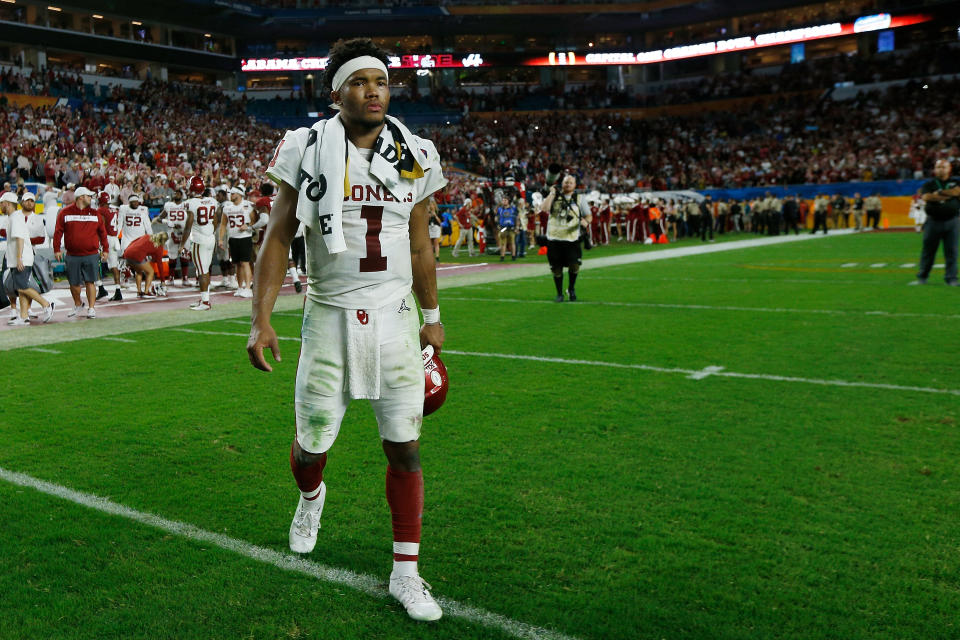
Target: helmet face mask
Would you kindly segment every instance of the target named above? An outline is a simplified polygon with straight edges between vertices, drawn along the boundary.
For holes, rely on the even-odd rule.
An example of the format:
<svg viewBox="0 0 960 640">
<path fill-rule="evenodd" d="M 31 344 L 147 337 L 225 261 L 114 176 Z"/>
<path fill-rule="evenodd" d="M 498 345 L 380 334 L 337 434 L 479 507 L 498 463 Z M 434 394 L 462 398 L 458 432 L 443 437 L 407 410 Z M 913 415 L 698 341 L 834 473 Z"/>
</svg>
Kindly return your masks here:
<svg viewBox="0 0 960 640">
<path fill-rule="evenodd" d="M 446 367 L 434 350 L 432 345 L 428 345 L 422 351 L 425 379 L 425 389 L 423 415 L 427 416 L 439 409 L 444 403 L 449 386 L 449 380 Z"/>
</svg>

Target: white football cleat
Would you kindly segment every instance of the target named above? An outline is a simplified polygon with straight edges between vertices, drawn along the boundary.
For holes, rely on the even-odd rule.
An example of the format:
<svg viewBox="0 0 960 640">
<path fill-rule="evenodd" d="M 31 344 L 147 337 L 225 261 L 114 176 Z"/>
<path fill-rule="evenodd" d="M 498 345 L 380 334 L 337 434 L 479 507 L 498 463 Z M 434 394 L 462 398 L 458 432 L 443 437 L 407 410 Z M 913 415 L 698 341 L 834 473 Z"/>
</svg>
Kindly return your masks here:
<svg viewBox="0 0 960 640">
<path fill-rule="evenodd" d="M 87 310 L 86 318 L 91 319 L 95 319 L 96 317 L 96 313 L 95 308 L 90 307 Z"/>
<path fill-rule="evenodd" d="M 326 491 L 325 483 L 321 482 L 319 495 L 314 501 L 307 501 L 301 495 L 289 532 L 289 544 L 291 551 L 298 553 L 309 553 L 315 548 Z"/>
<path fill-rule="evenodd" d="M 197 311 L 206 311 L 211 309 L 210 302 L 200 301 L 190 305 L 190 309 Z"/>
<path fill-rule="evenodd" d="M 74 306 L 72 310 L 67 313 L 67 317 L 73 317 L 77 316 L 80 311 L 85 307 L 85 303 L 80 303 L 82 304 L 78 306 Z"/>
<path fill-rule="evenodd" d="M 440 619 L 442 615 L 441 609 L 429 592 L 430 586 L 419 575 L 411 576 L 395 576 L 391 575 L 389 589 L 390 594 L 402 604 L 411 618 L 420 621 L 434 621 Z"/>
</svg>

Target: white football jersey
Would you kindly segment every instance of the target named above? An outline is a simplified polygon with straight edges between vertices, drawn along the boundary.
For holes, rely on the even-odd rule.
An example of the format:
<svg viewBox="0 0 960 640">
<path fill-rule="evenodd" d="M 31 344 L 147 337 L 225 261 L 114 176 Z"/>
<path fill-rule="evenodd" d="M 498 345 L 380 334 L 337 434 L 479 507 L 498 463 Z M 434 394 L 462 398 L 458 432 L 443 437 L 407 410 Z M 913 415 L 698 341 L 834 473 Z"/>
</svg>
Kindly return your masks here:
<svg viewBox="0 0 960 640">
<path fill-rule="evenodd" d="M 190 240 L 198 244 L 205 245 L 213 242 L 215 237 L 215 226 L 216 212 L 219 204 L 214 197 L 197 197 L 186 200 L 187 209 L 193 214 L 194 222 L 191 233 Z"/>
<path fill-rule="evenodd" d="M 127 205 L 121 205 L 119 209 L 120 226 L 123 237 L 124 245 L 128 247 L 131 242 L 144 235 L 148 235 L 152 233 L 152 226 L 147 207 L 141 205 L 134 209 Z"/>
<path fill-rule="evenodd" d="M 179 204 L 173 201 L 170 201 L 164 204 L 164 211 L 166 214 L 165 222 L 172 231 L 178 231 L 182 232 L 185 228 L 187 223 L 187 204 L 183 201 Z"/>
<path fill-rule="evenodd" d="M 238 205 L 228 201 L 223 204 L 222 215 L 227 228 L 228 237 L 233 238 L 244 238 L 252 236 L 252 231 L 250 227 L 254 220 L 252 203 L 246 200 L 242 200 Z M 247 228 L 241 231 L 241 227 L 246 224 Z"/>
<path fill-rule="evenodd" d="M 308 297 L 316 302 L 351 309 L 376 309 L 407 294 L 412 289 L 412 267 L 410 251 L 409 224 L 412 207 L 446 185 L 435 149 L 429 141 L 416 138 L 417 147 L 425 147 L 421 160 L 426 168 L 424 178 L 401 181 L 409 188 L 400 194 L 400 202 L 369 171 L 373 150 L 360 150 L 348 141 L 350 189 L 345 194 L 342 212 L 342 225 L 346 247 L 345 251 L 335 254 L 328 253 L 321 235 L 307 227 L 305 231 L 308 279 Z M 268 176 L 278 181 L 283 181 L 296 188 L 305 145 L 292 142 L 280 145 L 268 170 Z M 292 136 L 309 135 L 308 128 L 286 133 L 285 142 Z"/>
</svg>

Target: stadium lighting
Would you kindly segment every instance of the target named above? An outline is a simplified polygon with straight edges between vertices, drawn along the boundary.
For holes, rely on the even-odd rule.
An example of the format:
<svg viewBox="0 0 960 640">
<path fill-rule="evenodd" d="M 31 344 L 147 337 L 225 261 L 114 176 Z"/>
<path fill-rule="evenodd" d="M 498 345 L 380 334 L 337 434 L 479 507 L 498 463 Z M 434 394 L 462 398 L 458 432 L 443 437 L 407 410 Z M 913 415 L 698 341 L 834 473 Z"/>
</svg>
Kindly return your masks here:
<svg viewBox="0 0 960 640">
<path fill-rule="evenodd" d="M 204 36 L 206 38 L 210 38 L 213 36 L 209 33 L 205 33 Z"/>
<path fill-rule="evenodd" d="M 573 51 L 551 52 L 545 57 L 532 58 L 521 63 L 526 66 L 542 66 L 639 65 L 740 51 L 850 35 L 881 29 L 891 29 L 929 22 L 933 17 L 925 14 L 914 14 L 893 17 L 889 13 L 861 17 L 852 23 L 832 23 L 720 40 L 678 46 L 665 49 L 636 52 L 607 52 L 578 55 Z"/>
<path fill-rule="evenodd" d="M 15 4 L 15 0 L 0 0 L 0 2 L 8 3 L 11 4 Z"/>
<path fill-rule="evenodd" d="M 51 11 L 60 12 L 62 11 L 62 9 L 58 7 L 52 6 L 48 6 L 47 9 Z"/>
<path fill-rule="evenodd" d="M 142 26 L 142 23 L 143 22 L 134 20 L 135 21 L 131 21 L 131 24 L 138 26 Z"/>
<path fill-rule="evenodd" d="M 395 56 L 390 56 L 388 67 L 392 69 L 465 68 L 487 66 L 492 66 L 478 53 L 469 53 L 464 57 L 458 59 L 452 54 L 414 54 Z M 298 58 L 258 58 L 241 60 L 241 71 L 247 72 L 325 70 L 328 57 L 300 57 Z"/>
<path fill-rule="evenodd" d="M 103 16 L 99 14 L 92 14 L 92 18 L 97 19 L 103 19 Z"/>
</svg>

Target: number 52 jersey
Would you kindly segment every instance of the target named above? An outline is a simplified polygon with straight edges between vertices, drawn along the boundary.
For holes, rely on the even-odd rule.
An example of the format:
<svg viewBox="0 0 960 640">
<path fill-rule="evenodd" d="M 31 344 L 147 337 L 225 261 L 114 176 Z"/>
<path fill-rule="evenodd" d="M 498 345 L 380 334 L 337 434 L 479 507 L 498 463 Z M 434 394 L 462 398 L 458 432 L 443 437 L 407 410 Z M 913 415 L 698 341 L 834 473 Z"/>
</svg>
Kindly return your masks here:
<svg viewBox="0 0 960 640">
<path fill-rule="evenodd" d="M 316 302 L 349 309 L 376 309 L 407 294 L 412 289 L 412 267 L 410 251 L 409 224 L 411 212 L 415 205 L 446 185 L 437 157 L 421 179 L 401 181 L 406 187 L 399 200 L 369 171 L 373 150 L 360 149 L 347 140 L 349 190 L 345 191 L 342 212 L 342 226 L 347 250 L 336 254 L 329 254 L 320 235 L 305 227 L 308 280 L 308 298 Z M 296 189 L 305 143 L 292 138 L 308 135 L 309 129 L 288 132 L 267 172 L 268 177 L 278 182 L 283 181 Z M 428 153 L 437 154 L 430 142 L 424 141 Z"/>
</svg>

